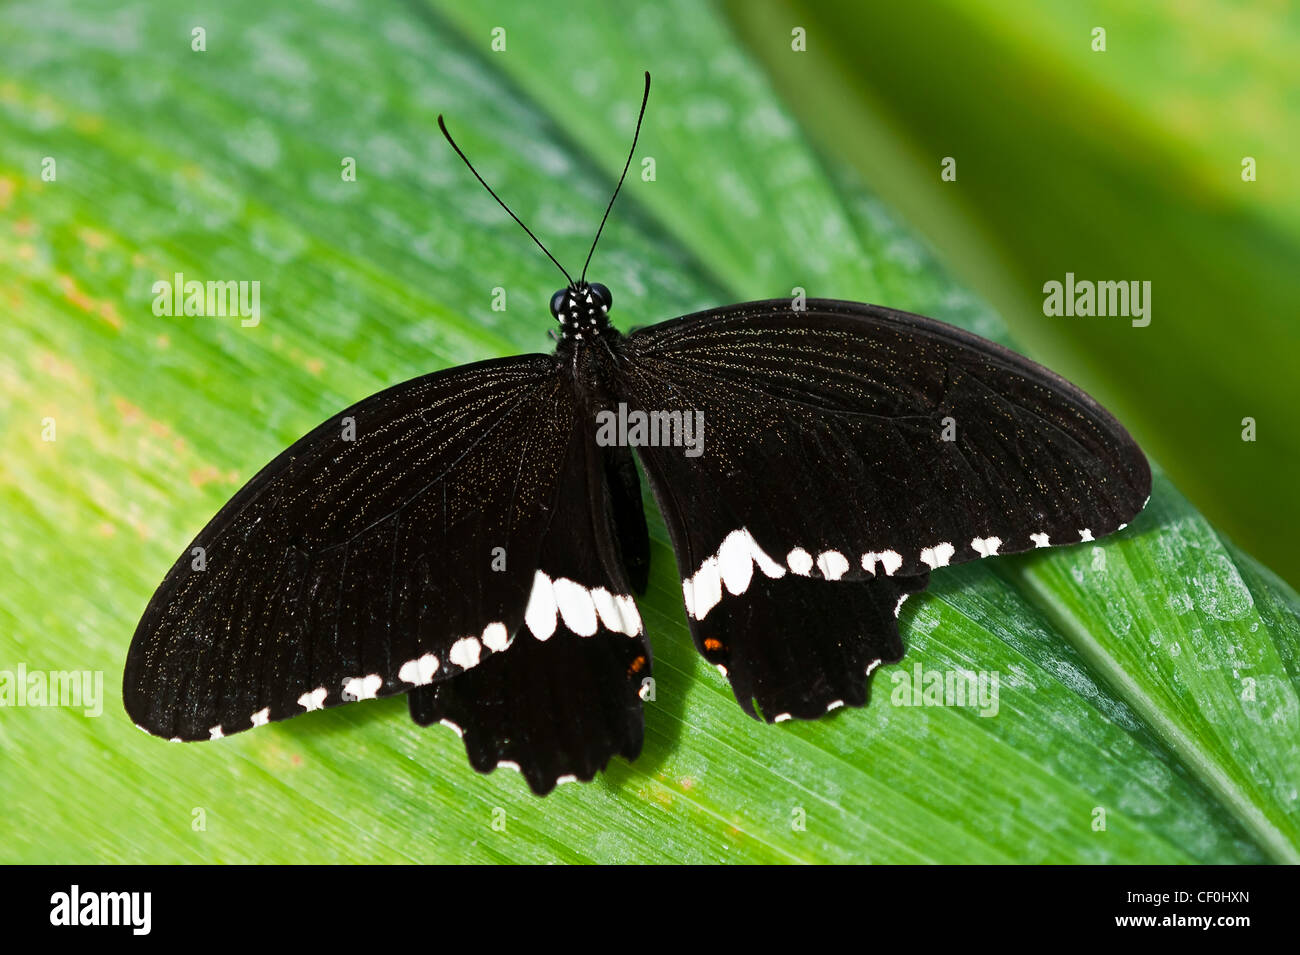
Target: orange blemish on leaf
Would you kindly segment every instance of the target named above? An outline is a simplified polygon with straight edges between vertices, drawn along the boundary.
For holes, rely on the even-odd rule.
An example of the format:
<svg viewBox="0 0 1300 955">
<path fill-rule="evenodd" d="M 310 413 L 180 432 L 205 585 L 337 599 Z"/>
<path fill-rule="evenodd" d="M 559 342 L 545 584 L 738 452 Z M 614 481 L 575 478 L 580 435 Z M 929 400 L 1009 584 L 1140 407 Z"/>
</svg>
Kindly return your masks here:
<svg viewBox="0 0 1300 955">
<path fill-rule="evenodd" d="M 89 228 L 84 227 L 79 230 L 79 236 L 84 243 L 90 248 L 98 250 L 103 249 L 107 243 L 105 236 L 101 233 Z"/>
<path fill-rule="evenodd" d="M 59 275 L 58 284 L 65 298 L 75 306 L 86 312 L 92 312 L 96 305 L 95 300 L 79 288 L 70 275 Z"/>
<path fill-rule="evenodd" d="M 197 488 L 201 488 L 207 484 L 223 480 L 219 470 L 214 466 L 209 465 L 191 470 L 188 477 L 191 485 Z"/>
<path fill-rule="evenodd" d="M 144 418 L 142 410 L 122 397 L 118 396 L 113 399 L 114 408 L 125 423 L 129 425 L 134 425 Z"/>
<path fill-rule="evenodd" d="M 142 540 L 148 540 L 152 539 L 153 533 L 152 529 L 138 516 L 132 515 L 127 518 L 127 522 Z"/>
<path fill-rule="evenodd" d="M 149 438 L 161 442 L 170 442 L 178 454 L 184 453 L 186 449 L 185 443 L 177 436 L 169 424 L 165 421 L 148 416 L 142 409 L 121 396 L 114 396 L 112 402 L 115 410 L 124 425 L 129 428 L 144 427 L 148 433 L 148 439 L 138 435 L 137 439 L 143 447 L 149 444 Z M 220 480 L 220 475 L 211 469 L 214 473 L 212 477 L 200 482 L 196 481 L 192 471 L 190 479 L 197 487 L 209 480 Z"/>
<path fill-rule="evenodd" d="M 76 367 L 73 363 L 62 359 L 50 352 L 41 352 L 37 357 L 37 366 L 41 372 L 62 381 L 73 384 L 77 384 L 80 376 Z"/>
<path fill-rule="evenodd" d="M 103 301 L 99 307 L 99 314 L 115 329 L 120 330 L 122 327 L 122 320 L 113 303 L 109 301 Z"/>
</svg>

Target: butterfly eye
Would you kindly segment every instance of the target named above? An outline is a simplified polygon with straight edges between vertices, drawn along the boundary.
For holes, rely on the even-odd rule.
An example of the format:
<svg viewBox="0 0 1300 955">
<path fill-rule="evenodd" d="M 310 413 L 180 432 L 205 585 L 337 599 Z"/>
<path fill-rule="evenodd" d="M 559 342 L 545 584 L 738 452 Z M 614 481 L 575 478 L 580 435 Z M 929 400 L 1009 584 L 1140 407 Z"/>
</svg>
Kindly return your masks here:
<svg viewBox="0 0 1300 955">
<path fill-rule="evenodd" d="M 561 320 L 561 315 L 564 309 L 569 293 L 569 289 L 562 289 L 554 293 L 550 301 L 550 310 L 552 314 L 557 320 Z"/>
<path fill-rule="evenodd" d="M 594 297 L 598 299 L 607 311 L 612 307 L 612 294 L 607 286 L 599 283 L 591 283 L 589 288 Z"/>
</svg>

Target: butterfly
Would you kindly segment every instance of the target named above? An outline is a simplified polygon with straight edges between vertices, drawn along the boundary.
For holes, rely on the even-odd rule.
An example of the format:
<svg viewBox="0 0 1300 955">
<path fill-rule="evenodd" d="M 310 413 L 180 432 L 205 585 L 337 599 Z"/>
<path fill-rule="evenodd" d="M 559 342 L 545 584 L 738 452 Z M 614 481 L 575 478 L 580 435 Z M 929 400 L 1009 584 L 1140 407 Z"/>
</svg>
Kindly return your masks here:
<svg viewBox="0 0 1300 955">
<path fill-rule="evenodd" d="M 691 314 L 622 334 L 611 323 L 612 293 L 585 275 L 635 150 L 649 95 L 649 73 L 631 153 L 577 281 L 482 179 L 438 118 L 452 149 L 569 279 L 550 301 L 556 350 L 450 368 L 393 386 L 336 414 L 272 460 L 217 513 L 168 572 L 136 628 L 124 671 L 124 703 L 131 720 L 149 733 L 180 741 L 207 740 L 344 703 L 405 693 L 417 724 L 444 723 L 459 732 L 475 770 L 516 767 L 539 795 L 570 779 L 590 781 L 615 753 L 634 760 L 643 745 L 643 701 L 653 686 L 651 649 L 634 598 L 647 588 L 650 549 L 637 460 L 668 528 L 694 645 L 724 674 L 745 712 L 771 722 L 817 718 L 840 706 L 865 706 L 870 673 L 904 654 L 896 619 L 906 598 L 925 589 L 932 571 L 964 561 L 1101 538 L 1125 527 L 1149 500 L 1151 476 L 1144 454 L 1121 425 L 1077 386 L 1005 348 L 933 319 L 878 306 L 822 299 L 757 301 Z"/>
</svg>

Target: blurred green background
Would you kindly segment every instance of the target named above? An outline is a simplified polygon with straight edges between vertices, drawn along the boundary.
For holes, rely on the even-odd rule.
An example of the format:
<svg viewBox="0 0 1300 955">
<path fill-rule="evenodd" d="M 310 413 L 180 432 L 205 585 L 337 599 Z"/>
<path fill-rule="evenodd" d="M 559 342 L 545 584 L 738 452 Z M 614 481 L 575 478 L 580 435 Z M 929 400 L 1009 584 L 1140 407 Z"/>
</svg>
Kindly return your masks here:
<svg viewBox="0 0 1300 955">
<path fill-rule="evenodd" d="M 0 859 L 7 861 L 503 861 L 1244 862 L 1300 860 L 1300 598 L 1278 575 L 1297 579 L 1293 493 L 1298 205 L 1294 182 L 1299 28 L 1290 6 L 1225 4 L 834 4 L 401 0 L 166 2 L 159 0 L 21 0 L 0 8 L 0 671 L 87 668 L 105 677 L 103 716 L 62 708 L 0 709 Z M 773 728 L 748 719 L 690 644 L 667 536 L 651 505 L 654 570 L 643 610 L 659 683 L 641 759 L 538 801 L 514 773 L 474 774 L 451 733 L 411 726 L 401 699 L 349 706 L 203 745 L 172 746 L 137 732 L 121 712 L 118 684 L 129 638 L 151 592 L 193 533 L 268 459 L 332 412 L 391 383 L 469 360 L 548 348 L 546 304 L 558 274 L 470 177 L 436 132 L 440 112 L 488 179 L 565 263 L 581 261 L 625 157 L 645 68 L 655 81 L 637 160 L 654 159 L 656 176 L 631 175 L 593 262 L 592 277 L 611 286 L 623 329 L 724 302 L 788 295 L 792 288 L 922 312 L 1009 343 L 1067 375 L 1111 407 L 1153 455 L 1157 473 L 1153 502 L 1128 530 L 1103 542 L 948 569 L 901 615 L 907 658 L 876 673 L 870 708 Z M 1065 276 L 1153 282 L 1152 324 L 1043 316 L 1042 284 Z M 153 315 L 151 284 L 175 274 L 262 282 L 262 321 Z M 1004 680 L 999 715 L 893 704 L 892 687 L 916 665 L 942 672 L 992 670 Z M 1257 419 L 1258 441 L 1240 440 L 1245 416 Z M 1258 181 L 1240 179 L 1245 155 L 1256 158 Z M 939 178 L 946 156 L 956 159 L 956 181 Z"/>
</svg>

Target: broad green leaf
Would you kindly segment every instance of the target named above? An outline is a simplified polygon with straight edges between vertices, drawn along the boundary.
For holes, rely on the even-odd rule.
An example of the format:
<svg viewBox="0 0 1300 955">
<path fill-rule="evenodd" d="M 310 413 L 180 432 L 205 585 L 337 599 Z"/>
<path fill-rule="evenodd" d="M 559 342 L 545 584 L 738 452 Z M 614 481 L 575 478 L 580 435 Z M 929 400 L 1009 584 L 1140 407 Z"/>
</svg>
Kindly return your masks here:
<svg viewBox="0 0 1300 955">
<path fill-rule="evenodd" d="M 1255 862 L 1298 857 L 1297 598 L 1266 570 L 1225 543 L 1163 478 L 1148 511 L 1114 540 L 942 572 L 902 613 L 908 656 L 875 674 L 872 705 L 811 724 L 768 726 L 748 719 L 690 645 L 673 559 L 657 517 L 650 591 L 640 605 L 654 646 L 657 687 L 641 759 L 537 800 L 516 773 L 473 774 L 453 733 L 411 725 L 401 699 L 357 704 L 208 744 L 174 746 L 135 731 L 121 710 L 119 680 L 129 638 L 151 592 L 194 531 L 273 454 L 335 410 L 387 384 L 464 361 L 546 347 L 547 297 L 560 282 L 552 266 L 477 186 L 436 133 L 440 111 L 483 173 L 565 262 L 580 263 L 624 157 L 644 67 L 656 78 L 639 158 L 593 263 L 592 276 L 613 287 L 623 328 L 728 300 L 807 292 L 891 303 L 1005 339 L 1003 327 L 852 174 L 817 154 L 721 18 L 695 3 L 647 4 L 616 14 L 593 2 L 561 15 L 531 4 L 367 4 L 337 0 L 309 11 L 237 0 L 197 15 L 158 3 L 45 0 L 0 9 L 0 439 L 0 671 L 94 670 L 104 676 L 103 715 L 50 707 L 0 708 L 0 854 L 6 861 L 936 861 Z M 152 283 L 174 275 L 261 282 L 261 322 L 154 315 Z M 907 705 L 918 672 L 997 674 L 999 694 L 982 707 Z M 506 51 L 491 51 L 491 29 L 506 28 Z M 191 50 L 193 27 L 206 28 L 206 52 Z M 653 181 L 635 174 L 643 157 L 656 159 Z M 57 179 L 41 179 L 43 156 L 57 160 Z M 340 176 L 345 156 L 356 159 L 357 182 Z M 491 309 L 495 288 L 506 290 L 507 310 Z"/>
</svg>

